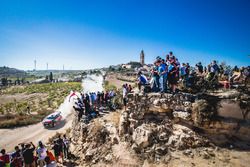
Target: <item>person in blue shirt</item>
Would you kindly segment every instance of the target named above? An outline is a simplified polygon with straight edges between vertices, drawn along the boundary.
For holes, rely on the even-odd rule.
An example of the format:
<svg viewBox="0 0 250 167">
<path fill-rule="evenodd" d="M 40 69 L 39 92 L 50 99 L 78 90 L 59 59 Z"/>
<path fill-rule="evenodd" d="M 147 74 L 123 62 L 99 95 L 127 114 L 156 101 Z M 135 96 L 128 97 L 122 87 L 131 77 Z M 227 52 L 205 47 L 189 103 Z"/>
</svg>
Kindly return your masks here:
<svg viewBox="0 0 250 167">
<path fill-rule="evenodd" d="M 216 62 L 215 60 L 214 60 L 211 65 L 211 72 L 217 74 L 219 73 L 219 67 Z"/>
<path fill-rule="evenodd" d="M 139 90 L 141 90 L 141 86 L 144 85 L 148 84 L 149 83 L 147 77 L 145 75 L 144 76 L 140 70 L 138 73 L 138 86 Z"/>
<path fill-rule="evenodd" d="M 210 68 L 210 72 L 207 78 L 208 78 L 209 81 L 213 80 L 219 73 L 219 67 L 216 62 L 215 60 L 211 63 Z"/>
<path fill-rule="evenodd" d="M 159 91 L 159 78 L 158 69 L 157 60 L 154 64 L 154 66 L 151 71 L 151 73 L 153 80 L 152 87 L 151 85 L 152 91 L 157 92 Z"/>
<path fill-rule="evenodd" d="M 163 59 L 160 61 L 158 61 L 159 66 L 158 70 L 159 78 L 159 84 L 160 92 L 162 93 L 166 91 L 166 85 L 167 71 L 167 67 L 165 63 L 165 60 Z"/>
</svg>

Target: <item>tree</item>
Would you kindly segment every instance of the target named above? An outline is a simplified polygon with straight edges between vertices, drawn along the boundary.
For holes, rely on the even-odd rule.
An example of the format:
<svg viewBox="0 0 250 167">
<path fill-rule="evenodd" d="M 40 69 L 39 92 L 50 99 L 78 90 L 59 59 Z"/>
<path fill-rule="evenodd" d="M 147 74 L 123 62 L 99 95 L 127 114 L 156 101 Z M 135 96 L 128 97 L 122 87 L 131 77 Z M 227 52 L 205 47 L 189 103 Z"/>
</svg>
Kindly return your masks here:
<svg viewBox="0 0 250 167">
<path fill-rule="evenodd" d="M 25 82 L 25 78 L 22 78 L 21 81 L 22 84 L 26 83 Z"/>
<path fill-rule="evenodd" d="M 132 61 L 127 64 L 131 65 L 131 67 L 132 69 L 137 68 L 138 68 L 142 67 L 142 64 L 138 62 L 134 62 Z"/>
<path fill-rule="evenodd" d="M 20 79 L 18 77 L 17 80 L 15 82 L 16 85 L 20 85 L 21 83 Z"/>
<path fill-rule="evenodd" d="M 49 77 L 50 82 L 54 81 L 53 80 L 53 73 L 51 71 Z"/>
<path fill-rule="evenodd" d="M 3 86 L 7 86 L 8 82 L 7 78 L 1 78 L 1 81 Z"/>
</svg>

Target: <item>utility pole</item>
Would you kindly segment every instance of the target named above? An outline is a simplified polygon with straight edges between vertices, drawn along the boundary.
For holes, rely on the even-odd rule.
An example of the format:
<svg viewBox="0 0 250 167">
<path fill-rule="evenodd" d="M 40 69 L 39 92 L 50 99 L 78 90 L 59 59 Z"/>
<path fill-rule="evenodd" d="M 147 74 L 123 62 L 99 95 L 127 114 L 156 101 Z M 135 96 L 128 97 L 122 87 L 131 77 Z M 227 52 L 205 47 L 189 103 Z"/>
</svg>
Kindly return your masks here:
<svg viewBox="0 0 250 167">
<path fill-rule="evenodd" d="M 36 63 L 37 63 L 35 59 L 34 61 L 34 71 L 36 71 Z"/>
</svg>

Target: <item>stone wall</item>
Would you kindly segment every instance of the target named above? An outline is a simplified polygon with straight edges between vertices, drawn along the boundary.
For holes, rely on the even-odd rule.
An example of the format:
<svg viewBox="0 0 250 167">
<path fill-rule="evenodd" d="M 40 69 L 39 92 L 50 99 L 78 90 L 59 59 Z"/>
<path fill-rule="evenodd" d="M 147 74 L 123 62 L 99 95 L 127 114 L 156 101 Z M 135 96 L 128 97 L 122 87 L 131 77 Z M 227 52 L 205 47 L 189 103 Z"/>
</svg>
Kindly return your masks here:
<svg viewBox="0 0 250 167">
<path fill-rule="evenodd" d="M 173 95 L 171 94 L 150 93 L 146 94 L 128 94 L 128 104 L 127 111 L 123 112 L 121 117 L 120 124 L 119 135 L 128 134 L 133 134 L 134 130 L 140 131 L 140 127 L 138 130 L 137 128 L 146 123 L 155 122 L 157 123 L 166 121 L 170 124 L 174 124 L 176 123 L 187 126 L 192 129 L 198 129 L 209 132 L 217 132 L 217 133 L 231 136 L 235 136 L 245 141 L 250 140 L 249 133 L 250 135 L 250 126 L 249 122 L 241 121 L 235 121 L 224 118 L 217 115 L 217 110 L 219 106 L 219 98 L 212 96 L 204 95 L 196 96 L 191 94 L 185 93 L 180 93 Z M 148 132 L 142 132 L 147 136 L 149 135 Z"/>
<path fill-rule="evenodd" d="M 178 111 L 191 112 L 192 108 L 192 103 L 195 101 L 196 97 L 195 95 L 184 93 L 180 93 L 174 95 L 170 94 L 150 93 L 148 94 L 129 94 L 128 97 L 128 112 L 132 111 L 134 111 L 130 113 L 136 113 L 136 117 L 143 119 L 145 115 L 146 116 L 151 114 L 154 115 L 159 118 L 164 118 L 164 116 L 168 116 L 171 117 L 174 111 Z"/>
</svg>

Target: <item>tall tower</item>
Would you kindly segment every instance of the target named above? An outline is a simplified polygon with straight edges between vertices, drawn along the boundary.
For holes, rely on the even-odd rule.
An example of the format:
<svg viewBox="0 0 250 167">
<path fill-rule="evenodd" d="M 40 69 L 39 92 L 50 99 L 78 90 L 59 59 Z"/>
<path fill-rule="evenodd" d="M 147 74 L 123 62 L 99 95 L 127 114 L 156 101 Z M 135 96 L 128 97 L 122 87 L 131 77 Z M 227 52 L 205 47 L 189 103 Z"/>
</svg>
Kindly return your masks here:
<svg viewBox="0 0 250 167">
<path fill-rule="evenodd" d="M 34 71 L 36 71 L 36 63 L 37 63 L 35 59 L 34 61 Z"/>
<path fill-rule="evenodd" d="M 48 63 L 46 63 L 46 70 L 48 70 Z"/>
<path fill-rule="evenodd" d="M 143 49 L 140 54 L 140 62 L 143 66 L 145 63 L 145 57 Z"/>
</svg>

